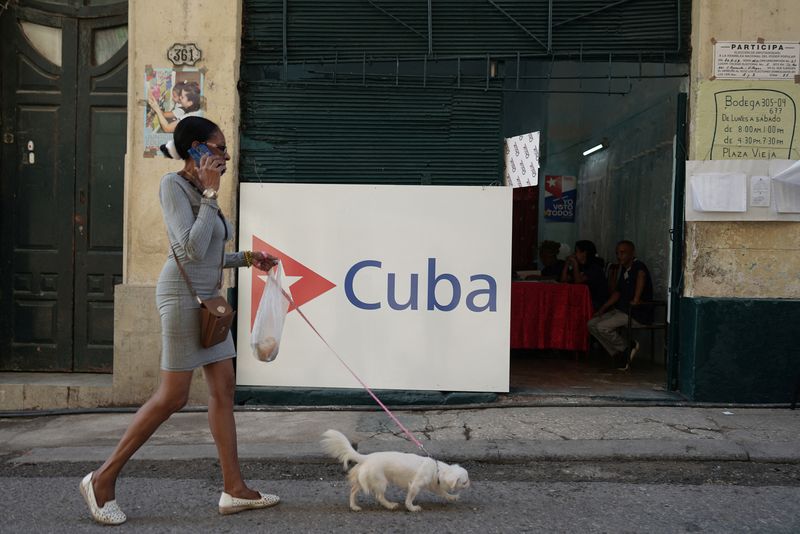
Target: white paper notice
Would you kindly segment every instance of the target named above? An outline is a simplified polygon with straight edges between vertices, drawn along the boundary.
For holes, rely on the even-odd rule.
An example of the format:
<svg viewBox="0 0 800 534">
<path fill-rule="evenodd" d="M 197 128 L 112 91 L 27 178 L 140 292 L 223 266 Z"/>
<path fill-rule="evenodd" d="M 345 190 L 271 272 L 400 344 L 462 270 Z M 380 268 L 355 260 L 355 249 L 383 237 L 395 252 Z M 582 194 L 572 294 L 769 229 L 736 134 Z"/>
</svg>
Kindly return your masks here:
<svg viewBox="0 0 800 534">
<path fill-rule="evenodd" d="M 505 139 L 505 164 L 506 184 L 515 187 L 528 187 L 538 185 L 540 132 L 532 132 L 527 134 L 511 137 Z"/>
<path fill-rule="evenodd" d="M 755 175 L 750 177 L 750 207 L 770 207 L 770 180 L 769 176 L 763 176 Z"/>
<path fill-rule="evenodd" d="M 706 173 L 691 176 L 691 193 L 693 210 L 703 212 L 747 212 L 747 176 L 743 173 Z"/>
<path fill-rule="evenodd" d="M 795 75 L 800 73 L 800 44 L 789 42 L 742 42 L 720 41 L 714 44 L 714 76 L 718 79 L 793 80 Z"/>
<path fill-rule="evenodd" d="M 776 200 L 776 205 L 778 213 L 800 213 L 800 161 L 797 161 L 787 169 L 777 174 L 773 177 L 773 181 Z"/>
</svg>

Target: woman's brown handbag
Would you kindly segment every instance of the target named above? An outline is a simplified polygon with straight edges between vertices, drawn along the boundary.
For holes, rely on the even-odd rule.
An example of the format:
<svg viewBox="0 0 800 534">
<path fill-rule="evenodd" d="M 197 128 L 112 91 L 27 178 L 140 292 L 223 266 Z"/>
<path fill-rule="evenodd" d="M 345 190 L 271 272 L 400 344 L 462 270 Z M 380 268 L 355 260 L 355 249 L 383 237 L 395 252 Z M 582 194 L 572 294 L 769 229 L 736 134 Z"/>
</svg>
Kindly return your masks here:
<svg viewBox="0 0 800 534">
<path fill-rule="evenodd" d="M 223 297 L 219 296 L 204 300 L 200 300 L 201 327 L 200 332 L 200 339 L 201 345 L 205 348 L 213 346 L 226 340 L 229 332 L 231 328 L 235 313 L 231 306 Z"/>
<path fill-rule="evenodd" d="M 226 340 L 234 319 L 235 312 L 227 301 L 220 295 L 203 300 L 197 295 L 176 253 L 174 246 L 170 244 L 175 260 L 184 279 L 191 293 L 200 305 L 200 342 L 202 347 L 207 348 L 220 343 Z M 220 278 L 217 289 L 221 287 L 222 277 L 221 273 L 223 265 L 221 262 L 220 269 Z M 223 251 L 223 263 L 224 261 L 224 249 Z"/>
</svg>

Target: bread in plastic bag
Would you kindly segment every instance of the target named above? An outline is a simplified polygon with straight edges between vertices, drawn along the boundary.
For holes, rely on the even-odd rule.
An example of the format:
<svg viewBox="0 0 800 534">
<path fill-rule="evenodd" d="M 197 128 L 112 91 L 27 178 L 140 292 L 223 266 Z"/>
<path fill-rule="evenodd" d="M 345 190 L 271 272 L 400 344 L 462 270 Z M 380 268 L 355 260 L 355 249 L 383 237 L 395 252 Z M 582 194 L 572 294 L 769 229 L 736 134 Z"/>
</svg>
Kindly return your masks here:
<svg viewBox="0 0 800 534">
<path fill-rule="evenodd" d="M 278 263 L 268 274 L 265 288 L 261 297 L 251 335 L 250 342 L 253 355 L 261 362 L 272 362 L 277 356 L 279 351 L 282 331 L 289 306 L 289 301 L 283 292 L 283 275 L 282 264 Z"/>
</svg>

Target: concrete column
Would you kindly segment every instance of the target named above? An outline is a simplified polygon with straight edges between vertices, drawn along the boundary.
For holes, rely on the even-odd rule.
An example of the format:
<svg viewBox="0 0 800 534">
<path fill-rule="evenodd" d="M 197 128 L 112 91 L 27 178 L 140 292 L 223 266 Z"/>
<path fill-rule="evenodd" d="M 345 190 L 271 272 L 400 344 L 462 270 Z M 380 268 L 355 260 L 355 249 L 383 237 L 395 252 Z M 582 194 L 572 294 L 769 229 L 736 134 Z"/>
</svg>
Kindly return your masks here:
<svg viewBox="0 0 800 534">
<path fill-rule="evenodd" d="M 241 37 L 242 0 L 186 0 L 171 2 L 152 0 L 138 0 L 129 4 L 129 40 L 128 135 L 125 165 L 125 211 L 124 215 L 123 284 L 117 287 L 115 302 L 113 400 L 114 404 L 137 404 L 147 399 L 158 384 L 160 349 L 160 321 L 155 304 L 155 287 L 159 273 L 167 256 L 168 245 L 158 197 L 160 179 L 167 172 L 180 169 L 181 163 L 163 157 L 144 157 L 145 70 L 147 66 L 166 68 L 172 67 L 166 53 L 173 43 L 195 43 L 202 52 L 202 60 L 194 66 L 204 70 L 205 116 L 220 125 L 225 134 L 229 152 L 233 156 L 220 189 L 220 205 L 235 227 L 238 184 L 239 105 L 237 88 Z M 190 404 L 206 404 L 207 392 L 199 370 L 195 376 Z M 226 284 L 232 283 L 234 273 L 228 272 Z"/>
<path fill-rule="evenodd" d="M 796 276 L 800 268 L 800 222 L 687 222 L 686 230 L 685 297 L 800 298 L 800 279 Z M 800 41 L 800 3 L 796 0 L 765 0 L 757 2 L 746 0 L 694 0 L 692 7 L 692 33 L 690 143 L 690 159 L 708 159 L 709 134 L 713 113 L 708 113 L 708 102 L 699 101 L 698 94 L 704 88 L 721 86 L 722 82 L 713 79 L 714 41 L 755 41 L 761 38 L 767 41 Z M 800 103 L 800 87 L 792 80 L 778 83 Z M 799 159 L 796 135 L 792 159 Z"/>
</svg>

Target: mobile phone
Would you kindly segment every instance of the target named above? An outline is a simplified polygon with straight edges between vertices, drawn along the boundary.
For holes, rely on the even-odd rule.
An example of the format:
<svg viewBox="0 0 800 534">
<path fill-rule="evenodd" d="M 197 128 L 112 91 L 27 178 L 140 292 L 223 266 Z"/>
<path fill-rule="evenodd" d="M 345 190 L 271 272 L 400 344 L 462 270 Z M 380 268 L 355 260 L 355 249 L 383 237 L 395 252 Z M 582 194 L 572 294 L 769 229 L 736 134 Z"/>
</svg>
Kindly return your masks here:
<svg viewBox="0 0 800 534">
<path fill-rule="evenodd" d="M 199 167 L 201 159 L 203 155 L 212 156 L 213 154 L 209 148 L 205 144 L 201 143 L 194 147 L 190 147 L 188 151 L 189 155 L 194 159 L 195 162 Z"/>
</svg>

